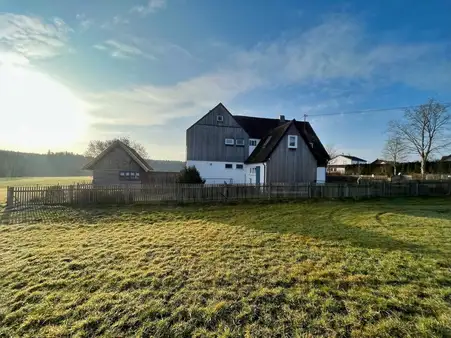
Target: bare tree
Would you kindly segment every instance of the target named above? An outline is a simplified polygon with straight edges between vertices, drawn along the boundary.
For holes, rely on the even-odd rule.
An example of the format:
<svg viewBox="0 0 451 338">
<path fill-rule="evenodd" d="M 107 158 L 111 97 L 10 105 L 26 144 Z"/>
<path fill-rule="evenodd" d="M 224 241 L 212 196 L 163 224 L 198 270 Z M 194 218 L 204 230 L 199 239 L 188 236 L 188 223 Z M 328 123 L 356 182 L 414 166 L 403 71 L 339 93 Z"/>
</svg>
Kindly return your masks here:
<svg viewBox="0 0 451 338">
<path fill-rule="evenodd" d="M 421 173 L 424 177 L 425 171 L 425 166 L 430 156 L 450 146 L 451 142 L 450 128 L 451 117 L 448 112 L 448 106 L 440 103 L 431 98 L 427 103 L 414 108 L 407 109 L 404 114 L 404 120 L 400 121 L 392 121 L 390 124 L 390 130 L 406 144 L 406 148 L 408 152 L 420 155 L 421 167 Z"/>
<path fill-rule="evenodd" d="M 337 156 L 339 153 L 335 146 L 331 144 L 329 144 L 324 147 L 329 155 L 330 159 L 331 159 Z"/>
<path fill-rule="evenodd" d="M 87 157 L 95 157 L 99 155 L 104 149 L 108 148 L 111 144 L 117 140 L 121 141 L 133 149 L 144 158 L 147 158 L 148 155 L 146 150 L 143 145 L 135 141 L 133 141 L 126 137 L 118 138 L 103 141 L 101 140 L 93 140 L 89 142 L 88 147 L 84 155 Z"/>
<path fill-rule="evenodd" d="M 406 144 L 401 137 L 397 134 L 390 134 L 385 144 L 383 151 L 383 155 L 385 159 L 392 163 L 394 171 L 394 175 L 396 175 L 396 164 L 406 160 L 408 155 L 408 148 Z"/>
</svg>

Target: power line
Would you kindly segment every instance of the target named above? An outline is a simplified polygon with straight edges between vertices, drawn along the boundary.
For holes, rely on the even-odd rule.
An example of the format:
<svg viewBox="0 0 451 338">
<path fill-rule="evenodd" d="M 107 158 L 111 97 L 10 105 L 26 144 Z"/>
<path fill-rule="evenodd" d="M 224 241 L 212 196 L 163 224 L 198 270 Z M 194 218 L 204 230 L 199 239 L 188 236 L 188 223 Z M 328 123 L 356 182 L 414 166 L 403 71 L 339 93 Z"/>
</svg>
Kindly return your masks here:
<svg viewBox="0 0 451 338">
<path fill-rule="evenodd" d="M 411 106 L 402 106 L 387 108 L 360 110 L 352 111 L 337 113 L 314 114 L 312 115 L 304 114 L 304 118 L 308 116 L 309 117 L 331 116 L 342 115 L 361 114 L 379 112 L 387 111 L 402 110 L 410 109 L 415 108 L 422 106 L 423 105 L 415 105 Z M 444 102 L 443 105 L 451 105 L 451 102 Z"/>
</svg>

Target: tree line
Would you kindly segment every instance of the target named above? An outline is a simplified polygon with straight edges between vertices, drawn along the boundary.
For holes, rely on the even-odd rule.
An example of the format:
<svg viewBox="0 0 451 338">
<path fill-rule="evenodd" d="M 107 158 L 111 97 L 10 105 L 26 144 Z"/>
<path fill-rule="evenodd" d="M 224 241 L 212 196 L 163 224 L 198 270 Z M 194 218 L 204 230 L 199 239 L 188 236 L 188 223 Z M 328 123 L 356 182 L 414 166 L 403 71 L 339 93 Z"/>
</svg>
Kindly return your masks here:
<svg viewBox="0 0 451 338">
<path fill-rule="evenodd" d="M 48 177 L 71 176 L 83 176 L 90 175 L 90 172 L 81 170 L 88 160 L 85 156 L 76 154 L 69 152 L 49 152 L 46 154 L 38 154 L 17 152 L 0 150 L 0 177 Z"/>
<path fill-rule="evenodd" d="M 415 162 L 405 162 L 397 163 L 395 168 L 392 164 L 370 164 L 350 165 L 346 166 L 345 173 L 347 175 L 373 175 L 386 175 L 391 176 L 395 173 L 401 173 L 407 175 L 417 174 L 421 174 L 422 164 L 419 160 Z M 424 165 L 425 173 L 436 174 L 451 174 L 451 162 L 445 161 L 427 161 Z"/>
</svg>

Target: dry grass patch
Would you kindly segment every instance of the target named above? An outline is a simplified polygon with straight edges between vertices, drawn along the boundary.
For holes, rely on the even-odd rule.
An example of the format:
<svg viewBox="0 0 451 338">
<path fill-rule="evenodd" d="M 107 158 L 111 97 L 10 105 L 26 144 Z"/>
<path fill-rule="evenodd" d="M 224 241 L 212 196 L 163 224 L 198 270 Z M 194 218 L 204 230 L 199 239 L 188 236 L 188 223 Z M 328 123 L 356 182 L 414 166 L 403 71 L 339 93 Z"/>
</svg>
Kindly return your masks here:
<svg viewBox="0 0 451 338">
<path fill-rule="evenodd" d="M 214 337 L 332 336 L 349 337 L 382 336 L 442 337 L 451 335 L 451 208 L 446 200 L 400 200 L 390 201 L 298 203 L 288 204 L 169 208 L 60 209 L 42 211 L 35 223 L 0 225 L 0 336 L 129 336 L 158 337 L 182 336 Z"/>
</svg>

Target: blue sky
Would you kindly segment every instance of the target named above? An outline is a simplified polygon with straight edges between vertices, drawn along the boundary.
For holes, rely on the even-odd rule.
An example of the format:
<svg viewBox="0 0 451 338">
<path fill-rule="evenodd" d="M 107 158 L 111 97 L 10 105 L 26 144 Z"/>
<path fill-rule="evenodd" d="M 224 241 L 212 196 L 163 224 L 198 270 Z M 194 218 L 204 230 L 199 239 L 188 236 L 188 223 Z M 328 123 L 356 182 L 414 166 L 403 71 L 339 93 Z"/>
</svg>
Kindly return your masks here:
<svg viewBox="0 0 451 338">
<path fill-rule="evenodd" d="M 44 89 L 39 80 L 43 75 L 53 82 L 48 92 L 36 96 L 67 97 L 59 94 L 63 89 L 70 92 L 66 101 L 60 100 L 51 114 L 45 105 L 48 100 L 36 100 L 44 105 L 38 109 L 43 121 L 53 121 L 47 131 L 50 136 L 40 142 L 13 142 L 19 131 L 28 136 L 37 128 L 38 119 L 28 119 L 32 112 L 16 110 L 14 121 L 34 121 L 20 130 L 13 129 L 0 140 L 0 148 L 35 151 L 62 150 L 83 151 L 89 139 L 103 139 L 118 136 L 129 136 L 144 144 L 152 158 L 171 159 L 185 159 L 185 129 L 219 102 L 223 102 L 233 114 L 245 114 L 273 118 L 280 114 L 302 120 L 305 113 L 324 144 L 333 144 L 338 150 L 371 160 L 380 157 L 388 120 L 402 117 L 402 112 L 396 110 L 367 114 L 326 116 L 314 115 L 421 104 L 432 96 L 443 102 L 451 102 L 451 1 L 412 2 L 408 1 L 281 1 L 145 0 L 123 1 L 117 0 L 75 1 L 25 0 L 0 0 L 0 68 L 6 65 L 39 74 L 36 87 L 37 94 Z M 27 102 L 27 97 L 18 89 L 17 98 Z M 64 138 L 68 134 L 73 136 L 66 142 L 57 142 L 58 137 Z M 3 77 L 4 89 L 10 78 Z M 83 110 L 83 120 L 76 115 Z M 82 108 L 75 110 L 73 101 Z"/>
</svg>

